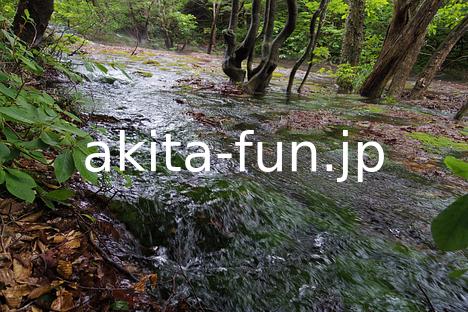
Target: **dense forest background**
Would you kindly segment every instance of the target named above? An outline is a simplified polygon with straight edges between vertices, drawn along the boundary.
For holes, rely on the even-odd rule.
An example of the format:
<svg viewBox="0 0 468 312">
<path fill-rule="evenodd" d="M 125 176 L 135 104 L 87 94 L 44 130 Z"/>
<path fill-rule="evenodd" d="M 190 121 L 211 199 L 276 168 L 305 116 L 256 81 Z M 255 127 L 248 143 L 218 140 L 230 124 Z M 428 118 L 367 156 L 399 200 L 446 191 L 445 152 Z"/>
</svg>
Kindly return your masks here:
<svg viewBox="0 0 468 312">
<path fill-rule="evenodd" d="M 223 53 L 223 31 L 228 27 L 232 6 L 231 1 L 223 0 L 204 1 L 200 0 L 179 1 L 169 0 L 148 0 L 140 1 L 118 0 L 96 0 L 90 1 L 71 0 L 67 1 L 55 1 L 55 12 L 52 18 L 52 24 L 70 32 L 75 32 L 86 39 L 133 45 L 137 39 L 139 46 L 177 50 L 204 50 L 208 52 Z M 364 27 L 358 72 L 361 82 L 371 70 L 380 53 L 393 12 L 394 2 L 386 0 L 351 1 L 351 3 L 362 3 L 363 15 L 359 18 L 364 22 Z M 332 0 L 327 3 L 326 15 L 314 51 L 314 63 L 340 64 L 348 14 L 350 5 L 349 1 Z M 415 67 L 415 72 L 420 71 L 425 64 L 455 26 L 467 15 L 468 5 L 465 1 L 451 0 L 444 3 L 430 24 Z M 280 49 L 280 58 L 284 60 L 293 60 L 301 56 L 308 44 L 310 21 L 319 6 L 321 1 L 306 1 L 300 0 L 297 4 L 298 9 L 297 24 L 294 31 Z M 464 80 L 463 71 L 467 66 L 466 55 L 467 35 L 457 42 L 444 65 L 445 72 L 455 79 Z M 252 12 L 252 1 L 246 0 L 239 3 L 238 13 L 239 25 L 236 30 L 237 38 L 243 38 L 248 31 Z M 279 0 L 273 34 L 277 35 L 283 28 L 287 20 L 287 3 Z M 17 1 L 3 1 L 5 13 L 8 17 L 14 17 Z M 256 49 L 259 53 L 262 45 L 257 43 Z M 262 13 L 266 3 L 260 3 Z M 259 34 L 263 31 L 260 25 Z"/>
</svg>

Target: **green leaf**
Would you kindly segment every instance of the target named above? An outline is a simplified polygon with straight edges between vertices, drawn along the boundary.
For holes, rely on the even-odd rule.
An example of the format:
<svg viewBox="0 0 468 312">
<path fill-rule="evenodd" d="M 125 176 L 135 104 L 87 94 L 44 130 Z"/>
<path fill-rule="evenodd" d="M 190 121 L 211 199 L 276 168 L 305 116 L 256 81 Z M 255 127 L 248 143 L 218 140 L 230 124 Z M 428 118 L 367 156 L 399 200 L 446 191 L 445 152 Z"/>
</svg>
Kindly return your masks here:
<svg viewBox="0 0 468 312">
<path fill-rule="evenodd" d="M 3 133 L 5 136 L 7 140 L 7 141 L 11 142 L 15 142 L 19 141 L 19 139 L 15 132 L 10 129 L 5 127 L 4 129 L 3 127 Z"/>
<path fill-rule="evenodd" d="M 0 184 L 6 183 L 5 182 L 5 175 L 6 175 L 4 170 L 2 169 L 0 169 Z"/>
<path fill-rule="evenodd" d="M 449 276 L 452 279 L 458 279 L 464 276 L 468 271 L 468 269 L 457 269 L 459 270 L 455 270 L 450 273 Z"/>
<path fill-rule="evenodd" d="M 98 175 L 87 170 L 85 163 L 87 155 L 79 148 L 78 147 L 74 149 L 73 150 L 73 157 L 75 166 L 82 177 L 87 181 L 93 184 L 98 184 Z"/>
<path fill-rule="evenodd" d="M 62 189 L 64 190 L 57 190 L 50 192 L 45 195 L 46 198 L 55 201 L 62 202 L 66 201 L 75 195 L 76 194 L 72 191 L 67 189 Z"/>
<path fill-rule="evenodd" d="M 9 192 L 16 197 L 29 203 L 33 203 L 35 199 L 36 192 L 32 188 L 36 187 L 36 183 L 33 178 L 29 175 L 21 171 L 14 169 L 6 169 L 5 182 L 6 180 L 6 187 Z"/>
<path fill-rule="evenodd" d="M 95 65 L 102 73 L 107 74 L 108 72 L 108 70 L 103 64 L 96 62 Z"/>
<path fill-rule="evenodd" d="M 468 163 L 464 161 L 451 156 L 445 158 L 444 162 L 447 167 L 455 174 L 463 178 L 468 180 Z"/>
<path fill-rule="evenodd" d="M 0 72 L 0 82 L 7 81 L 9 80 L 9 76 L 5 73 L 1 71 Z"/>
<path fill-rule="evenodd" d="M 10 150 L 5 144 L 1 143 L 0 144 L 0 163 L 3 163 L 9 160 L 10 155 L 11 151 Z"/>
<path fill-rule="evenodd" d="M 17 93 L 12 89 L 5 86 L 4 84 L 0 83 L 0 93 L 12 99 L 15 99 Z"/>
<path fill-rule="evenodd" d="M 10 119 L 14 121 L 17 121 L 29 124 L 33 124 L 34 120 L 32 118 L 28 118 L 26 117 L 30 117 L 28 113 L 21 109 L 17 107 L 0 107 L 0 113 L 4 115 Z"/>
<path fill-rule="evenodd" d="M 57 180 L 59 183 L 63 183 L 67 181 L 72 176 L 76 169 L 74 163 L 73 157 L 71 151 L 68 151 L 64 153 L 57 156 L 54 162 L 54 169 Z"/>
<path fill-rule="evenodd" d="M 40 136 L 41 141 L 48 145 L 53 146 L 55 146 L 54 147 L 59 145 L 59 142 L 58 142 L 54 139 L 45 131 L 43 131 Z"/>
<path fill-rule="evenodd" d="M 126 301 L 115 301 L 111 306 L 111 310 L 114 311 L 129 311 L 129 303 Z"/>
<path fill-rule="evenodd" d="M 448 208 L 441 213 L 432 223 L 432 234 L 438 248 L 444 251 L 456 251 L 468 248 L 468 194 L 459 199 Z"/>
</svg>

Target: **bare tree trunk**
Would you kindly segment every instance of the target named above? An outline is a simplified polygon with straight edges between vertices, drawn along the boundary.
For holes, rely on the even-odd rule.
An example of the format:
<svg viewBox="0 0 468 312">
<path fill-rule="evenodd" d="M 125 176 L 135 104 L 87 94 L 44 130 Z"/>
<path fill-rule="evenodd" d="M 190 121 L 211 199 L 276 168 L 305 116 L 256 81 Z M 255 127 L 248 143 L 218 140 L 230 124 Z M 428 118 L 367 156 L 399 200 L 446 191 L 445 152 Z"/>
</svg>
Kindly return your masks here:
<svg viewBox="0 0 468 312">
<path fill-rule="evenodd" d="M 309 59 L 308 64 L 308 68 L 297 91 L 298 93 L 302 93 L 302 90 L 311 72 L 313 64 L 313 60 L 315 56 L 313 52 L 314 48 L 315 50 L 316 43 L 321 32 L 322 27 L 325 21 L 326 11 L 326 9 L 325 9 L 321 11 L 315 37 L 312 52 Z"/>
<path fill-rule="evenodd" d="M 287 0 L 288 14 L 288 19 L 283 29 L 277 37 L 271 42 L 271 32 L 267 29 L 265 33 L 265 37 L 263 55 L 265 56 L 257 70 L 254 70 L 255 74 L 254 75 L 245 86 L 246 91 L 250 93 L 263 93 L 268 86 L 273 73 L 277 66 L 279 59 L 279 51 L 281 47 L 293 32 L 295 28 L 298 14 L 297 1 L 295 0 Z M 274 24 L 275 6 L 275 0 L 270 0 L 269 20 L 268 24 Z"/>
<path fill-rule="evenodd" d="M 317 21 L 322 14 L 322 12 L 326 10 L 330 0 L 322 0 L 318 9 L 314 13 L 311 19 L 309 29 L 309 42 L 304 53 L 301 57 L 295 64 L 292 69 L 290 75 L 287 90 L 287 94 L 291 94 L 294 81 L 297 71 L 308 58 L 309 60 L 311 54 L 315 48 L 319 34 L 316 30 L 317 26 Z"/>
<path fill-rule="evenodd" d="M 42 40 L 54 9 L 54 0 L 20 0 L 18 4 L 16 14 L 13 23 L 13 31 L 17 36 L 29 45 L 33 46 L 37 46 Z M 25 13 L 26 9 L 29 13 L 30 20 L 27 20 Z"/>
<path fill-rule="evenodd" d="M 362 48 L 362 44 L 364 37 L 365 4 L 365 0 L 350 0 L 349 9 L 349 14 L 347 18 L 344 38 L 342 44 L 341 59 L 340 61 L 342 64 L 347 63 L 353 66 L 357 66 L 359 64 L 360 56 Z"/>
<path fill-rule="evenodd" d="M 213 4 L 212 11 L 213 11 L 211 27 L 210 34 L 210 39 L 207 51 L 207 54 L 211 54 L 216 43 L 217 22 L 220 11 L 222 0 L 218 1 L 220 2 L 214 1 L 213 0 Z"/>
<path fill-rule="evenodd" d="M 412 3 L 407 0 L 396 0 L 395 5 L 394 16 L 381 52 L 373 71 L 367 79 L 361 90 L 361 95 L 366 97 L 375 98 L 379 98 L 382 94 L 387 83 L 392 78 L 399 63 L 403 61 L 411 50 L 414 43 L 422 34 L 426 32 L 429 24 L 432 20 L 443 1 L 444 0 L 422 0 L 415 13 L 412 19 L 409 15 Z"/>
<path fill-rule="evenodd" d="M 417 99 L 422 97 L 429 87 L 438 71 L 440 70 L 447 57 L 450 53 L 456 44 L 463 36 L 468 30 L 468 14 L 460 23 L 459 25 L 452 30 L 444 41 L 433 55 L 418 78 L 415 86 L 411 93 L 410 97 L 413 99 Z"/>
<path fill-rule="evenodd" d="M 455 120 L 460 120 L 467 114 L 468 110 L 468 100 L 457 114 L 455 117 Z"/>
<path fill-rule="evenodd" d="M 413 68 L 417 61 L 422 48 L 424 45 L 427 32 L 428 28 L 426 31 L 418 37 L 412 48 L 403 60 L 401 61 L 396 69 L 391 82 L 387 94 L 395 98 L 399 98 L 402 94 L 405 89 L 406 83 L 410 76 Z"/>
<path fill-rule="evenodd" d="M 226 44 L 226 49 L 223 64 L 223 71 L 230 78 L 231 82 L 238 83 L 245 81 L 246 71 L 242 69 L 242 62 L 248 58 L 255 46 L 255 43 L 259 26 L 260 0 L 253 0 L 252 7 L 250 27 L 244 40 L 237 48 L 236 43 L 235 28 L 237 28 L 238 18 L 238 11 L 239 5 L 238 0 L 233 0 L 230 25 L 228 30 L 224 31 L 225 42 Z"/>
</svg>

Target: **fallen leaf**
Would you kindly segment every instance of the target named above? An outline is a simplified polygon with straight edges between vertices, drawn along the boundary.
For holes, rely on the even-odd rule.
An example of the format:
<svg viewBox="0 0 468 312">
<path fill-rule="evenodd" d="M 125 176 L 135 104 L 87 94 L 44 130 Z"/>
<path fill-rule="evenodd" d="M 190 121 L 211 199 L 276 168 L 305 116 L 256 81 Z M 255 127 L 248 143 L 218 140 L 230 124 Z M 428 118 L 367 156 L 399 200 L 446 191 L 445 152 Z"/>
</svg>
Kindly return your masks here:
<svg viewBox="0 0 468 312">
<path fill-rule="evenodd" d="M 64 312 L 72 310 L 74 307 L 73 297 L 71 293 L 62 288 L 60 288 L 57 292 L 57 298 L 52 302 L 51 309 L 55 311 Z"/>
<path fill-rule="evenodd" d="M 30 265 L 26 267 L 24 263 L 22 263 L 16 259 L 13 259 L 13 270 L 16 282 L 17 281 L 25 281 L 31 276 L 32 270 Z"/>
<path fill-rule="evenodd" d="M 19 222 L 24 222 L 33 223 L 35 222 L 42 216 L 43 212 L 44 211 L 39 211 L 39 212 L 26 216 L 20 219 Z"/>
<path fill-rule="evenodd" d="M 30 291 L 28 285 L 16 285 L 12 287 L 10 287 L 2 291 L 2 293 L 6 301 L 7 305 L 11 308 L 18 308 L 21 304 L 23 297 L 28 295 Z"/>
<path fill-rule="evenodd" d="M 57 273 L 65 279 L 70 279 L 71 275 L 72 277 L 73 270 L 72 263 L 68 261 L 59 260 L 57 266 Z"/>
<path fill-rule="evenodd" d="M 134 287 L 133 287 L 136 292 L 143 293 L 145 292 L 146 288 L 147 285 L 152 288 L 156 288 L 157 284 L 157 274 L 152 274 L 150 275 L 144 276 L 144 277 L 140 279 L 140 281 L 135 284 Z"/>
</svg>

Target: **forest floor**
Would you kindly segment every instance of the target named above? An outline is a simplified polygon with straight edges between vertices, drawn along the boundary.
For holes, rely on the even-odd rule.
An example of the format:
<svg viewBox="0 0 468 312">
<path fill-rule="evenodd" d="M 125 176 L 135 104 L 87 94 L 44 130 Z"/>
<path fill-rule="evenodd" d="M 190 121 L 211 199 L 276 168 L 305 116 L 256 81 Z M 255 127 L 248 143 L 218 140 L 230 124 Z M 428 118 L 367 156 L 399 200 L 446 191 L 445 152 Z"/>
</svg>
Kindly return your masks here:
<svg viewBox="0 0 468 312">
<path fill-rule="evenodd" d="M 134 310 L 164 310 L 153 297 L 157 284 L 157 275 L 132 256 L 139 247 L 135 239 L 106 209 L 109 200 L 89 191 L 76 176 L 73 185 L 79 194 L 70 206 L 56 211 L 45 210 L 36 205 L 26 206 L 10 199 L 3 199 L 0 203 L 1 231 L 0 243 L 3 251 L 0 255 L 2 266 L 10 269 L 1 271 L 0 279 L 7 287 L 0 292 L 1 311 L 64 311 L 81 310 L 85 311 Z M 384 143 L 390 148 L 391 158 L 404 164 L 407 169 L 438 181 L 462 193 L 468 186 L 464 181 L 451 175 L 443 166 L 442 161 L 448 150 L 457 152 L 458 157 L 467 157 L 468 145 L 468 129 L 466 121 L 455 122 L 452 117 L 468 99 L 468 83 L 437 81 L 432 86 L 426 99 L 419 101 L 403 101 L 399 104 L 387 103 L 363 102 L 359 108 L 366 116 L 357 122 L 349 119 L 345 111 L 324 109 L 312 110 L 294 109 L 275 124 L 271 125 L 272 131 L 286 128 L 290 130 L 305 131 L 333 126 L 351 126 L 359 137 Z M 197 53 L 185 54 L 144 49 L 138 49 L 135 55 L 130 55 L 134 48 L 89 44 L 82 49 L 89 55 L 118 55 L 162 69 L 169 68 L 192 72 L 194 77 L 178 82 L 183 87 L 198 91 L 222 93 L 237 96 L 243 96 L 241 90 L 226 84 L 220 68 L 220 57 Z M 337 90 L 331 75 L 314 73 L 303 95 L 332 94 Z M 286 86 L 289 70 L 281 65 L 273 76 L 272 89 L 278 92 Z M 194 121 L 217 126 L 220 121 L 194 111 Z M 189 309 L 182 304 L 176 309 L 182 311 Z"/>
</svg>

